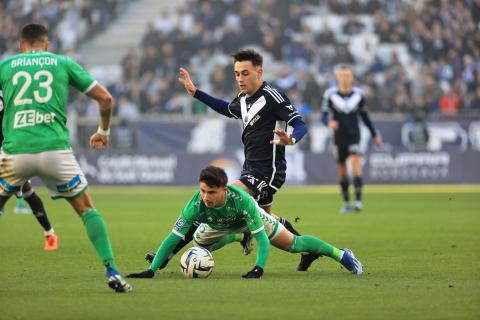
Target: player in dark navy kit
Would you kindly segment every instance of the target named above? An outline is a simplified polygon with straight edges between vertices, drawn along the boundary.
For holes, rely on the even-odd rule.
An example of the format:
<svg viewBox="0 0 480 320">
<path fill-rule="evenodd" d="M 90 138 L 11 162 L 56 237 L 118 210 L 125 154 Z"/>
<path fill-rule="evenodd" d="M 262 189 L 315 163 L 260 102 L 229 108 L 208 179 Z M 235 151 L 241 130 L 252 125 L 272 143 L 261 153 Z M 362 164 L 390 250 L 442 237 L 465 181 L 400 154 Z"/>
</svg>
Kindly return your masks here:
<svg viewBox="0 0 480 320">
<path fill-rule="evenodd" d="M 44 230 L 45 239 L 44 242 L 44 251 L 50 251 L 58 249 L 58 239 L 53 229 L 49 220 L 42 201 L 35 192 L 33 188 L 30 179 L 22 187 L 22 195 L 25 200 L 30 206 L 35 217 L 40 224 Z M 0 146 L 3 141 L 2 126 L 4 112 L 3 97 L 0 90 Z M 5 207 L 0 208 L 0 215 L 5 212 Z M 4 181 L 0 181 L 1 188 L 3 188 Z"/>
<path fill-rule="evenodd" d="M 356 212 L 360 212 L 363 208 L 362 201 L 362 185 L 363 185 L 361 160 L 361 153 L 359 149 L 360 135 L 359 122 L 358 118 L 360 117 L 369 130 L 372 137 L 377 146 L 382 146 L 382 139 L 375 129 L 368 115 L 364 97 L 361 89 L 353 86 L 354 79 L 352 70 L 347 65 L 340 65 L 336 70 L 335 75 L 339 86 L 331 87 L 325 91 L 322 103 L 322 122 L 334 131 L 334 141 L 339 173 L 341 190 L 344 202 L 342 209 L 342 213 L 349 213 L 352 209 Z M 350 203 L 349 190 L 349 179 L 347 169 L 347 160 L 350 160 L 355 190 L 355 200 L 353 209 Z M 332 119 L 329 121 L 329 114 L 332 114 Z"/>
<path fill-rule="evenodd" d="M 240 187 L 252 195 L 263 209 L 277 219 L 291 232 L 296 235 L 300 235 L 288 221 L 272 213 L 271 208 L 273 201 L 273 196 L 285 182 L 286 171 L 285 146 L 297 143 L 307 133 L 307 127 L 301 116 L 292 105 L 286 95 L 280 92 L 262 80 L 263 70 L 263 56 L 252 50 L 241 50 L 233 55 L 235 76 L 240 92 L 237 97 L 230 102 L 215 98 L 200 90 L 194 85 L 187 70 L 180 67 L 181 78 L 178 79 L 188 93 L 204 103 L 217 112 L 225 116 L 242 120 L 243 126 L 242 141 L 244 145 L 245 160 L 240 178 L 231 184 Z M 318 255 L 304 254 L 297 270 L 306 271 L 313 261 L 318 258 Z M 291 134 L 287 132 L 287 125 L 293 126 L 293 130 Z M 184 241 L 190 241 L 186 235 Z"/>
</svg>

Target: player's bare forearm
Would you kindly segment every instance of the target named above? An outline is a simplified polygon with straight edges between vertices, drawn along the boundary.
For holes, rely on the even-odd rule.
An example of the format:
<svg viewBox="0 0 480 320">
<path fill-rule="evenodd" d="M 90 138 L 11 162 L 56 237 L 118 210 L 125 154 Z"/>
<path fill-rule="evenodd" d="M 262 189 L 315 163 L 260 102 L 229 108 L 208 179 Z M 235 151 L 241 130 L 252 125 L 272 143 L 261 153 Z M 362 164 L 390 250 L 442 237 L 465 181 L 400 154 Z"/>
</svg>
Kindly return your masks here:
<svg viewBox="0 0 480 320">
<path fill-rule="evenodd" d="M 107 130 L 111 127 L 110 126 L 112 115 L 112 111 L 113 109 L 111 105 L 109 107 L 108 105 L 102 106 L 102 104 L 100 104 L 100 126 L 103 130 Z"/>
<path fill-rule="evenodd" d="M 110 129 L 110 124 L 111 120 L 114 101 L 110 93 L 100 84 L 97 84 L 86 94 L 90 97 L 97 101 L 99 105 L 100 115 L 100 123 L 99 125 L 101 129 L 106 130 Z"/>
</svg>

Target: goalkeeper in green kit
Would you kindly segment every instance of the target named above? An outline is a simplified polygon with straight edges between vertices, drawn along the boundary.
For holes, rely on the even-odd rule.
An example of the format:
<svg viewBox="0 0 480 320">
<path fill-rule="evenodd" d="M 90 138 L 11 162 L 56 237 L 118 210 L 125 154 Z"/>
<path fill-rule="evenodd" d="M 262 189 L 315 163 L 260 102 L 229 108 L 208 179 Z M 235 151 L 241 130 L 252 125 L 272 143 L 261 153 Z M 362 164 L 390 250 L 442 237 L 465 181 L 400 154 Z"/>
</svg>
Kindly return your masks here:
<svg viewBox="0 0 480 320">
<path fill-rule="evenodd" d="M 241 232 L 250 231 L 258 244 L 258 251 L 255 265 L 252 270 L 243 275 L 244 278 L 261 278 L 265 267 L 270 250 L 269 242 L 277 248 L 293 253 L 307 252 L 327 256 L 337 261 L 353 274 L 362 275 L 362 265 L 349 249 L 338 249 L 327 243 L 313 236 L 295 236 L 290 232 L 277 220 L 265 212 L 247 192 L 238 187 L 231 185 L 227 185 L 227 176 L 224 170 L 218 167 L 210 166 L 201 171 L 199 178 L 199 190 L 191 199 L 182 211 L 170 234 L 164 239 L 147 271 L 126 275 L 130 278 L 152 278 L 156 270 L 167 258 L 195 221 L 202 222 L 194 235 L 194 246 L 199 246 L 214 251 L 231 242 L 238 241 Z"/>
<path fill-rule="evenodd" d="M 22 185 L 33 176 L 37 176 L 44 181 L 52 198 L 64 198 L 69 202 L 82 220 L 88 236 L 105 268 L 108 286 L 117 292 L 128 292 L 133 288 L 123 279 L 118 271 L 112 250 L 106 226 L 102 217 L 94 206 L 88 189 L 88 183 L 70 147 L 68 130 L 66 126 L 67 119 L 66 106 L 70 85 L 97 101 L 100 109 L 100 119 L 98 131 L 90 137 L 90 148 L 97 150 L 103 150 L 108 146 L 110 121 L 112 115 L 113 99 L 106 89 L 95 81 L 82 67 L 68 57 L 47 52 L 49 43 L 47 28 L 38 24 L 28 24 L 22 28 L 20 35 L 20 53 L 0 62 L 0 88 L 3 92 L 4 102 L 3 132 L 4 138 L 2 145 L 3 152 L 0 157 L 0 209 L 12 194 L 19 194 Z"/>
</svg>

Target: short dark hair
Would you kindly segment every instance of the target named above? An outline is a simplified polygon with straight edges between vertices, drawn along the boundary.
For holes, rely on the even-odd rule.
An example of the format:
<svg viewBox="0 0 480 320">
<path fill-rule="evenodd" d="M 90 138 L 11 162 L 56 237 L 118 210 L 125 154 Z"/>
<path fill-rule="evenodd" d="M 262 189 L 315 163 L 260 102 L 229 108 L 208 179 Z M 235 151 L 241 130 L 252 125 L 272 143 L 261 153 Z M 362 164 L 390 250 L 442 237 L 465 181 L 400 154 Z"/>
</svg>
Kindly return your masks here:
<svg viewBox="0 0 480 320">
<path fill-rule="evenodd" d="M 206 184 L 210 187 L 224 187 L 227 185 L 228 179 L 227 175 L 223 169 L 219 167 L 213 166 L 209 166 L 201 170 L 199 177 L 199 182 L 202 182 Z"/>
<path fill-rule="evenodd" d="M 335 67 L 335 71 L 342 70 L 351 70 L 353 72 L 352 68 L 347 64 L 343 63 L 340 64 Z"/>
<path fill-rule="evenodd" d="M 48 40 L 48 31 L 46 27 L 42 25 L 38 24 L 27 24 L 22 28 L 21 33 L 21 40 L 25 41 L 31 44 L 36 43 L 34 42 L 39 42 Z"/>
<path fill-rule="evenodd" d="M 263 59 L 262 55 L 255 51 L 251 49 L 242 49 L 233 54 L 232 53 L 233 60 L 234 58 L 234 63 L 236 62 L 247 61 L 251 61 L 253 66 L 260 66 L 260 68 L 263 64 Z"/>
</svg>

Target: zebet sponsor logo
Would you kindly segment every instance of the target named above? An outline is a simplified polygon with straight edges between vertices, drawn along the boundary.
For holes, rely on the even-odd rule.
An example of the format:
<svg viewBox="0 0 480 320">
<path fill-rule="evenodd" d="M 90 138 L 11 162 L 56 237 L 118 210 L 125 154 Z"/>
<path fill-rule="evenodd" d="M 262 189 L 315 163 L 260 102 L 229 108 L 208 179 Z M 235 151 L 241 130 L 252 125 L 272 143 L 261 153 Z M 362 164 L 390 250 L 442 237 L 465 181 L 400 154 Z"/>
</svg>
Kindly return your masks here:
<svg viewBox="0 0 480 320">
<path fill-rule="evenodd" d="M 32 126 L 43 123 L 51 123 L 55 122 L 55 118 L 56 114 L 52 112 L 43 114 L 34 110 L 26 110 L 24 111 L 20 111 L 15 114 L 14 124 L 14 128 L 18 128 Z"/>
</svg>

